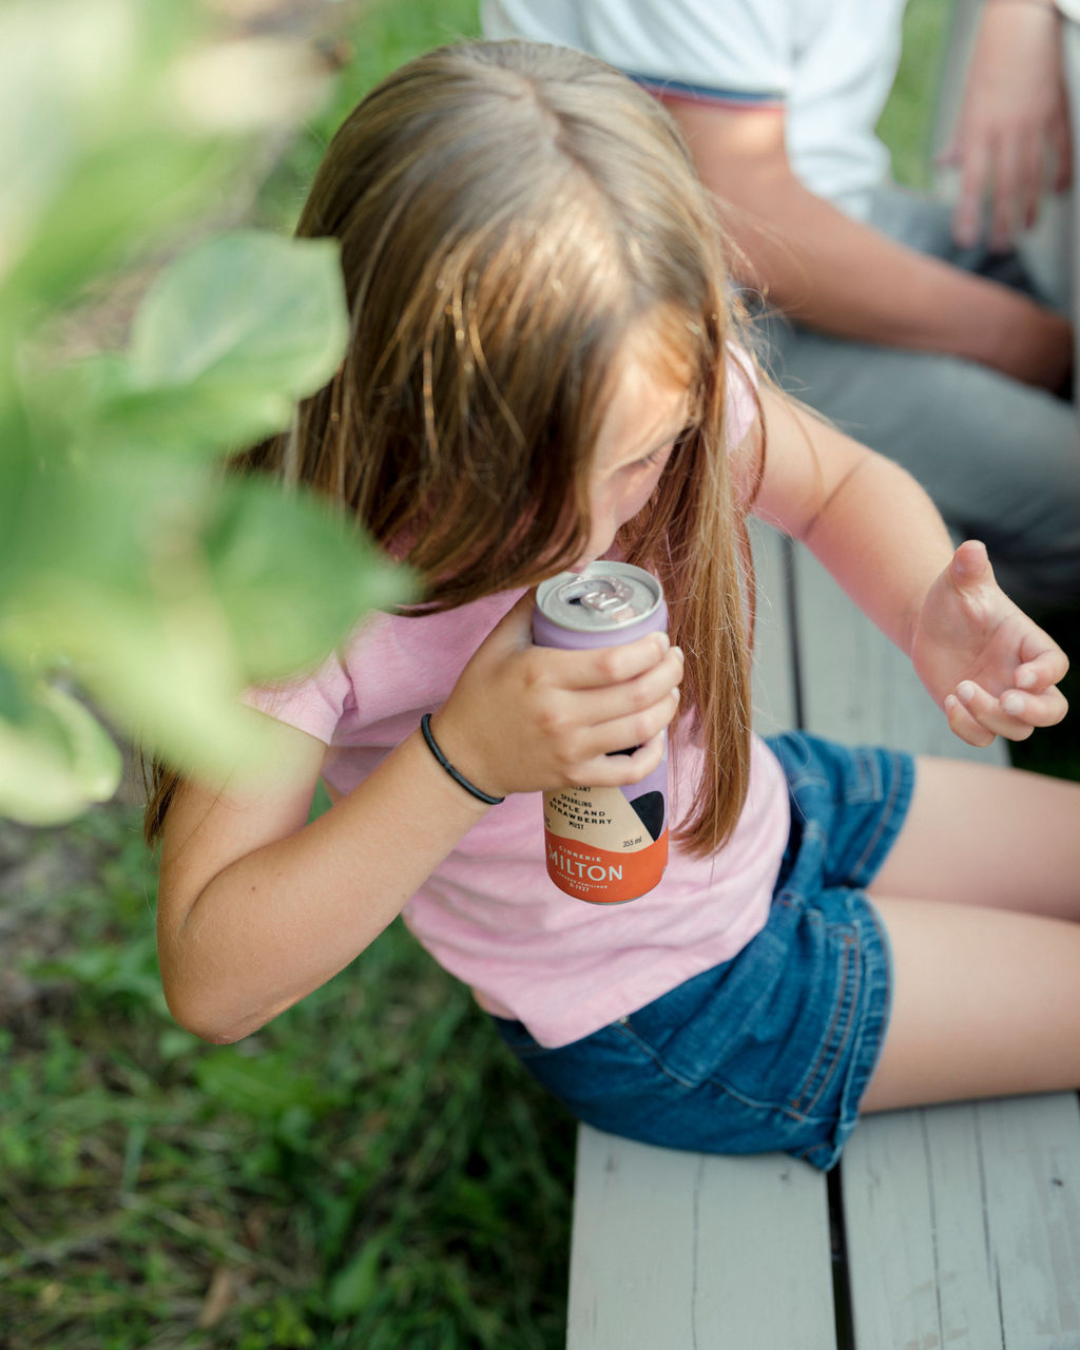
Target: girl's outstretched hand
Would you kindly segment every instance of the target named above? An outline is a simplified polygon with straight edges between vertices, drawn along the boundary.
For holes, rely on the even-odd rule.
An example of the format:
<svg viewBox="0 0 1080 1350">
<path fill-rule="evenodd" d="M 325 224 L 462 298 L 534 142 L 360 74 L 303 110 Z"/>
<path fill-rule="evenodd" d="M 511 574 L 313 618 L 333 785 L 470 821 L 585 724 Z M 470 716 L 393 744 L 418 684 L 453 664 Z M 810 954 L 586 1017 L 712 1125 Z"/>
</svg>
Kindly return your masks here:
<svg viewBox="0 0 1080 1350">
<path fill-rule="evenodd" d="M 1068 669 L 1068 659 L 1055 641 L 1032 621 L 998 586 L 983 543 L 968 540 L 957 549 L 950 563 L 930 588 L 912 632 L 911 659 L 922 681 L 947 716 L 952 732 L 975 747 L 989 745 L 997 734 L 1012 740 L 1025 740 L 1036 727 L 1055 725 L 1067 712 L 1067 703 L 1057 685 Z"/>
<path fill-rule="evenodd" d="M 432 717 L 432 731 L 451 763 L 484 790 L 495 795 L 574 786 L 619 786 L 641 781 L 659 763 L 663 752 L 662 733 L 679 709 L 678 689 L 683 673 L 683 658 L 662 633 L 653 633 L 622 646 L 575 652 L 537 646 L 532 643 L 531 623 L 535 593 L 530 591 L 507 613 L 470 660 L 446 703 Z M 614 753 L 636 745 L 633 755 Z"/>
</svg>

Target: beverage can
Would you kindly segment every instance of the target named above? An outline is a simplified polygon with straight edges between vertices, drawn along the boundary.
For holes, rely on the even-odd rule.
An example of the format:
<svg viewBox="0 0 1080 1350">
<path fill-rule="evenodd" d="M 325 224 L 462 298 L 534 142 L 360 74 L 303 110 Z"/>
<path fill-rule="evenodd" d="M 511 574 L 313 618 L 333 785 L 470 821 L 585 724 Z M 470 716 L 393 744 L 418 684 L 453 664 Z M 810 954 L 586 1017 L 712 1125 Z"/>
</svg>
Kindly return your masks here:
<svg viewBox="0 0 1080 1350">
<path fill-rule="evenodd" d="M 549 877 L 563 892 L 592 903 L 609 904 L 633 900 L 656 887 L 668 862 L 668 766 L 666 734 L 664 754 L 658 766 L 642 782 L 622 787 L 572 787 L 543 793 L 546 862 Z M 589 564 L 581 573 L 565 572 L 547 580 L 538 588 L 532 635 L 536 644 L 570 650 L 586 650 L 624 644 L 654 631 L 667 631 L 667 610 L 660 583 L 645 570 L 620 562 L 598 561 Z M 618 753 L 632 753 L 632 747 Z"/>
</svg>

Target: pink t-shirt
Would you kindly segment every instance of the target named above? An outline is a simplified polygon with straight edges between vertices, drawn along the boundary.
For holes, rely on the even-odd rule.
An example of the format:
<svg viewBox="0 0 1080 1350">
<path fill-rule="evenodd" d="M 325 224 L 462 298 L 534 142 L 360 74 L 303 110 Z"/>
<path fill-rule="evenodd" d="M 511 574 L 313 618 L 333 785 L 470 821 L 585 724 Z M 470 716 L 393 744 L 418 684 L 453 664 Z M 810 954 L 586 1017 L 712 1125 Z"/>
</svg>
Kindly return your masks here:
<svg viewBox="0 0 1080 1350">
<path fill-rule="evenodd" d="M 783 771 L 765 743 L 754 737 L 747 802 L 730 841 L 712 858 L 693 859 L 673 844 L 668 869 L 657 888 L 636 900 L 619 906 L 592 905 L 564 894 L 546 876 L 541 794 L 516 794 L 489 810 L 407 903 L 402 913 L 407 926 L 440 964 L 470 986 L 484 1009 L 521 1020 L 543 1046 L 559 1046 L 589 1034 L 738 952 L 764 925 L 789 830 L 788 801 Z M 327 743 L 323 777 L 341 795 L 351 791 L 449 695 L 470 657 L 523 592 L 502 592 L 446 613 L 413 618 L 377 614 L 364 621 L 343 650 L 309 679 L 283 688 L 250 692 L 247 702 Z M 670 818 L 676 822 L 690 806 L 703 752 L 688 743 L 679 747 L 677 782 L 673 775 Z M 729 363 L 731 443 L 742 440 L 754 415 L 751 397 Z"/>
</svg>

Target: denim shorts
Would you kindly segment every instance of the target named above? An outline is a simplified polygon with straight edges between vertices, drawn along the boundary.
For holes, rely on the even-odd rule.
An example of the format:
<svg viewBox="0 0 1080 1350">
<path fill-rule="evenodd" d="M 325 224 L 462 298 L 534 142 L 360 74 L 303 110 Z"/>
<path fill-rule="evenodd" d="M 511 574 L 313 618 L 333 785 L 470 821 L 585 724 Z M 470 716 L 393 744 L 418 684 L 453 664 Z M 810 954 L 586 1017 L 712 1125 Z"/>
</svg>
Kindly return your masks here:
<svg viewBox="0 0 1080 1350">
<path fill-rule="evenodd" d="M 737 955 L 585 1038 L 555 1049 L 542 1048 L 519 1021 L 492 1018 L 506 1042 L 533 1074 L 581 1120 L 605 1131 L 662 1146 L 731 1154 L 782 1150 L 827 1171 L 838 1161 L 883 1044 L 891 997 L 891 959 L 883 924 L 863 890 L 882 864 L 905 819 L 914 784 L 914 762 L 909 755 L 871 748 L 849 748 L 801 733 L 787 733 L 768 740 L 789 779 L 792 827 L 766 926 Z"/>
</svg>

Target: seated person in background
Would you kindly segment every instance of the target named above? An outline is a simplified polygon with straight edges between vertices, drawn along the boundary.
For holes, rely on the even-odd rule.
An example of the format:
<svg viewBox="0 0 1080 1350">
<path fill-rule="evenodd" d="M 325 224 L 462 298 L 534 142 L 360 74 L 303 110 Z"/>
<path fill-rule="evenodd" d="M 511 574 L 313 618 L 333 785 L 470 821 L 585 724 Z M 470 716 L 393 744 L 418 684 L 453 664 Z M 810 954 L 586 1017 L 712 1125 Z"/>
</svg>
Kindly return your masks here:
<svg viewBox="0 0 1080 1350">
<path fill-rule="evenodd" d="M 874 448 L 903 464 L 924 484 L 953 528 L 986 541 L 1003 586 L 1030 604 L 1074 603 L 1080 594 L 1080 429 L 1073 406 L 1062 398 L 1073 367 L 1073 334 L 1069 322 L 1038 297 L 1010 241 L 1034 215 L 1044 163 L 1053 154 L 1064 186 L 1069 160 L 1059 14 L 1051 0 L 986 0 L 957 133 L 946 157 L 959 167 L 962 186 L 956 210 L 890 184 L 888 153 L 873 133 L 899 63 L 903 0 L 483 0 L 482 17 L 489 37 L 517 36 L 578 47 L 630 73 L 665 102 L 681 127 L 704 181 L 723 202 L 725 222 L 743 256 L 733 261 L 739 280 L 783 313 L 768 322 L 769 358 L 781 384 Z M 981 203 L 991 190 L 988 231 L 983 235 Z"/>
</svg>

